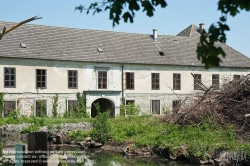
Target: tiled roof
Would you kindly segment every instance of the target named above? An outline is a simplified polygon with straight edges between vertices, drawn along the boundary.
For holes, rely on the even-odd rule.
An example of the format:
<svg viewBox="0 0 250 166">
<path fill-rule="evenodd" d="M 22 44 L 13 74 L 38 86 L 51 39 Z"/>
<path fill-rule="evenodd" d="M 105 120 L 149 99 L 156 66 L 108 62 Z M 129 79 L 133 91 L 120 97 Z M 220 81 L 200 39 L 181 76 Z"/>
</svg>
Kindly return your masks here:
<svg viewBox="0 0 250 166">
<path fill-rule="evenodd" d="M 30 58 L 40 59 L 63 60 L 90 62 L 128 63 L 147 64 L 181 65 L 188 65 L 203 66 L 197 59 L 196 49 L 199 38 L 199 34 L 195 25 L 191 25 L 176 36 L 158 35 L 158 40 L 156 43 L 150 34 L 144 34 L 126 33 L 107 31 L 93 30 L 48 26 L 41 25 L 25 24 L 10 32 L 4 36 L 0 42 L 0 57 L 7 57 Z M 224 44 L 219 43 L 217 44 L 223 48 L 227 55 L 220 66 L 235 67 L 250 67 L 250 63 L 249 58 Z M 0 21 L 0 29 L 14 25 L 16 23 L 4 22 Z M 26 48 L 21 48 L 20 43 L 26 44 Z M 163 52 L 164 56 L 160 56 L 159 52 Z M 97 48 L 103 49 L 100 53 Z"/>
</svg>

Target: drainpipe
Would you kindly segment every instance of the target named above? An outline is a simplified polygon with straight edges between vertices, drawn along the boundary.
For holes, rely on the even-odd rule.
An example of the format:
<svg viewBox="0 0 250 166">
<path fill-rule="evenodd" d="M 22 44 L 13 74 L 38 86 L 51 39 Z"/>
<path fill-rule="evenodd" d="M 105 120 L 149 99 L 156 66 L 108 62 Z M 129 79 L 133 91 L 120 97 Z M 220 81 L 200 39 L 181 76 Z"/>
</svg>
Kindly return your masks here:
<svg viewBox="0 0 250 166">
<path fill-rule="evenodd" d="M 126 104 L 124 102 L 124 83 L 123 79 L 124 71 L 124 63 L 122 63 L 122 74 L 121 78 L 122 84 L 122 104 Z"/>
</svg>

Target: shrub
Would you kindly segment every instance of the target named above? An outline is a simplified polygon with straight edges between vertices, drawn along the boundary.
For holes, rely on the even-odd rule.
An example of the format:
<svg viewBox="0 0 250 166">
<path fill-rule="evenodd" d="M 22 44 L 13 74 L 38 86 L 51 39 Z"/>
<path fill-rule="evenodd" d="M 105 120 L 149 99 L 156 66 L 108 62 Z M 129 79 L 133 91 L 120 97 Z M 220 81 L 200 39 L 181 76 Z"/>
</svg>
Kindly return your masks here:
<svg viewBox="0 0 250 166">
<path fill-rule="evenodd" d="M 139 106 L 134 104 L 135 103 L 130 103 L 127 105 L 122 104 L 120 107 L 121 115 L 125 116 L 126 115 L 139 115 L 141 111 L 140 107 Z"/>
</svg>

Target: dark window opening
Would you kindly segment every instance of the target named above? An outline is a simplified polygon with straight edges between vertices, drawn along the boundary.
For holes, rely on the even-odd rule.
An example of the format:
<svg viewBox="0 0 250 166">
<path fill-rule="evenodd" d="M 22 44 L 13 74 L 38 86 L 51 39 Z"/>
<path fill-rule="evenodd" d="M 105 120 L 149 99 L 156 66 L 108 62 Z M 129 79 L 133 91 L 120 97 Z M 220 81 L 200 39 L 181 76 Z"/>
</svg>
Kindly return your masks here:
<svg viewBox="0 0 250 166">
<path fill-rule="evenodd" d="M 201 74 L 194 74 L 194 90 L 201 90 L 202 89 L 201 86 Z"/>
<path fill-rule="evenodd" d="M 76 89 L 78 85 L 78 72 L 75 70 L 68 70 L 68 88 L 72 89 Z"/>
<path fill-rule="evenodd" d="M 39 88 L 46 88 L 46 70 L 44 69 L 37 69 L 36 72 L 36 87 Z"/>
<path fill-rule="evenodd" d="M 152 114 L 160 114 L 160 100 L 152 100 Z"/>
<path fill-rule="evenodd" d="M 219 74 L 212 74 L 212 83 L 213 89 L 219 89 Z"/>
<path fill-rule="evenodd" d="M 126 106 L 130 104 L 134 104 L 134 100 L 126 100 Z"/>
<path fill-rule="evenodd" d="M 126 89 L 128 89 L 133 90 L 134 88 L 134 73 L 132 73 L 128 72 L 127 74 L 126 72 Z"/>
<path fill-rule="evenodd" d="M 181 74 L 178 74 L 174 73 L 173 76 L 173 90 L 181 90 Z"/>
<path fill-rule="evenodd" d="M 107 89 L 107 71 L 98 71 L 98 89 Z"/>
<path fill-rule="evenodd" d="M 16 73 L 15 68 L 4 68 L 4 87 L 7 88 L 15 88 L 16 84 Z"/>
<path fill-rule="evenodd" d="M 160 82 L 159 73 L 153 73 L 151 74 L 152 78 L 152 90 L 159 90 L 160 88 Z"/>
<path fill-rule="evenodd" d="M 48 114 L 46 114 L 47 110 L 47 104 L 46 100 L 37 100 L 36 103 L 36 111 L 35 116 L 38 117 L 44 117 Z"/>
<path fill-rule="evenodd" d="M 160 52 L 158 53 L 162 56 L 164 56 L 164 52 Z"/>
<path fill-rule="evenodd" d="M 10 113 L 16 109 L 16 102 L 14 101 L 4 101 L 4 117 L 8 116 Z"/>
<path fill-rule="evenodd" d="M 177 112 L 181 104 L 181 100 L 174 100 L 172 103 L 172 110 L 173 112 Z"/>
<path fill-rule="evenodd" d="M 234 75 L 234 80 L 239 80 L 241 76 L 239 75 Z"/>
<path fill-rule="evenodd" d="M 78 100 L 68 100 L 68 111 L 71 112 L 72 111 L 76 113 L 77 110 Z"/>
</svg>

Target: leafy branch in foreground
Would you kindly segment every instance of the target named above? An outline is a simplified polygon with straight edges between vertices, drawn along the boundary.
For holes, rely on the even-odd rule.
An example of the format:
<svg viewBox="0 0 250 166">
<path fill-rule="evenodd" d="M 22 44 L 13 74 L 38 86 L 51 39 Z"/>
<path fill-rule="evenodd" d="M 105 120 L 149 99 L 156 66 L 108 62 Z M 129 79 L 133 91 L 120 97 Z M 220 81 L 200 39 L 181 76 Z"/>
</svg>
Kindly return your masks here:
<svg viewBox="0 0 250 166">
<path fill-rule="evenodd" d="M 116 24 L 118 25 L 120 20 L 123 19 L 126 23 L 129 19 L 130 23 L 133 23 L 135 15 L 135 11 L 139 11 L 142 7 L 144 13 L 145 11 L 147 16 L 151 17 L 153 16 L 155 11 L 155 6 L 156 8 L 159 4 L 162 8 L 166 8 L 167 4 L 165 0 L 104 0 L 101 2 L 97 2 L 91 3 L 89 7 L 84 7 L 86 6 L 80 5 L 74 9 L 76 10 L 80 10 L 78 11 L 83 12 L 83 10 L 86 10 L 88 15 L 91 10 L 93 10 L 93 15 L 96 13 L 100 13 L 100 12 L 109 10 L 109 19 L 113 21 L 113 28 Z"/>
</svg>

